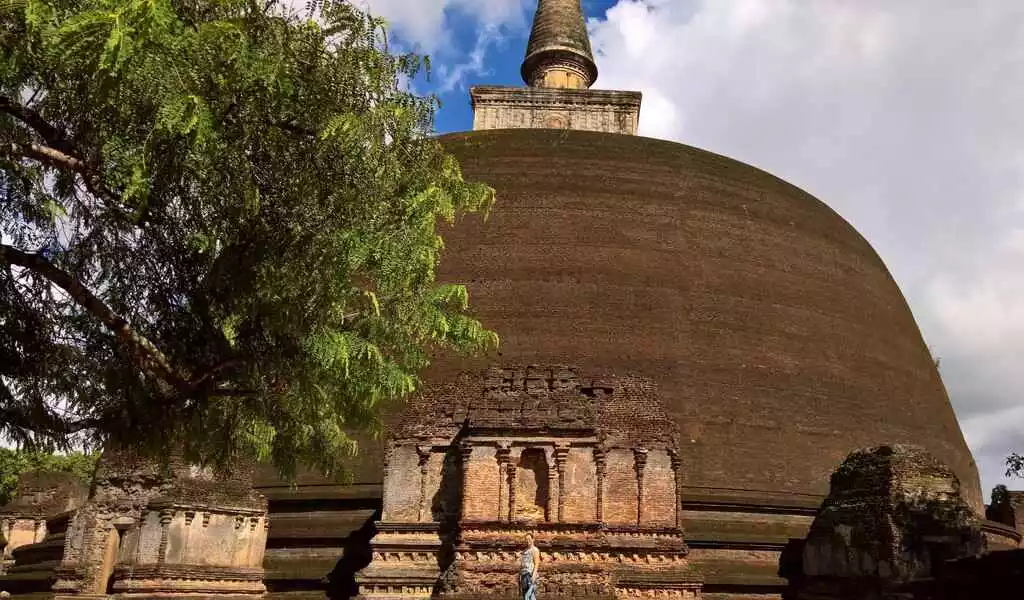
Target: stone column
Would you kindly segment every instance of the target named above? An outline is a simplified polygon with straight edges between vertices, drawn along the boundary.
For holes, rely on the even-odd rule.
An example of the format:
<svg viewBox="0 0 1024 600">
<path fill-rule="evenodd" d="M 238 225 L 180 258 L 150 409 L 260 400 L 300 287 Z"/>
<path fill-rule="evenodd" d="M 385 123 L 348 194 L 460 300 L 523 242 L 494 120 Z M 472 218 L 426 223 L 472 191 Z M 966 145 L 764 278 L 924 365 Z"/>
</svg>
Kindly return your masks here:
<svg viewBox="0 0 1024 600">
<path fill-rule="evenodd" d="M 418 511 L 418 521 L 422 522 L 426 521 L 427 505 L 426 497 L 427 493 L 427 478 L 430 458 L 432 450 L 430 446 L 418 446 L 417 450 L 420 473 L 420 485 Z"/>
<path fill-rule="evenodd" d="M 566 486 L 566 465 L 569 452 L 569 445 L 566 443 L 558 443 L 555 448 L 555 459 L 558 477 L 558 492 L 557 515 L 558 522 L 564 522 L 565 518 L 564 513 Z"/>
<path fill-rule="evenodd" d="M 670 450 L 671 467 L 673 471 L 675 496 L 674 500 L 675 514 L 674 522 L 676 527 L 681 527 L 681 459 L 676 450 Z"/>
<path fill-rule="evenodd" d="M 461 463 L 461 473 L 462 479 L 461 486 L 462 490 L 460 512 L 460 520 L 466 516 L 466 505 L 470 497 L 469 482 L 469 469 L 473 448 L 470 444 L 462 443 L 459 447 L 459 452 Z"/>
<path fill-rule="evenodd" d="M 156 560 L 157 564 L 161 565 L 165 563 L 167 555 L 167 549 L 169 541 L 169 536 L 170 526 L 173 520 L 175 513 L 174 509 L 165 509 L 160 512 L 160 519 L 161 535 Z"/>
<path fill-rule="evenodd" d="M 644 499 L 644 472 L 647 460 L 648 450 L 643 448 L 634 449 L 635 466 L 637 481 L 637 525 L 640 526 L 642 524 Z"/>
<path fill-rule="evenodd" d="M 509 523 L 514 522 L 516 511 L 516 472 L 517 470 L 515 462 L 511 461 L 506 464 L 507 473 L 508 495 L 508 507 Z"/>
<path fill-rule="evenodd" d="M 499 496 L 498 501 L 498 521 L 510 521 L 512 514 L 508 509 L 509 505 L 509 489 L 507 483 L 507 468 L 510 463 L 510 445 L 506 442 L 499 442 L 496 455 L 498 463 Z"/>
<path fill-rule="evenodd" d="M 558 474 L 554 458 L 554 452 L 546 453 L 546 459 L 548 471 L 548 492 L 546 510 L 546 521 L 555 523 L 558 518 L 558 505 L 557 503 L 560 493 L 558 485 Z"/>
<path fill-rule="evenodd" d="M 604 516 L 604 494 L 605 480 L 607 464 L 605 451 L 600 448 L 594 448 L 594 457 L 596 465 L 597 484 L 596 495 L 596 521 L 603 524 Z"/>
</svg>

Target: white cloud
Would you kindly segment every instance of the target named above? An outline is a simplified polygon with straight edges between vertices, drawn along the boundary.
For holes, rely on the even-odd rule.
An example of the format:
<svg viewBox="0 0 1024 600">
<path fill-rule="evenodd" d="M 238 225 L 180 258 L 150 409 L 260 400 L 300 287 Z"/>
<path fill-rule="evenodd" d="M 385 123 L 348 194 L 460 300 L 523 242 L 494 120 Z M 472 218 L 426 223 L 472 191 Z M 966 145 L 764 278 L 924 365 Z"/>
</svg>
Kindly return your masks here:
<svg viewBox="0 0 1024 600">
<path fill-rule="evenodd" d="M 532 3 L 528 0 L 356 0 L 369 12 L 388 21 L 391 31 L 399 36 L 404 43 L 416 51 L 431 55 L 441 80 L 436 92 L 444 93 L 462 86 L 468 77 L 485 73 L 485 58 L 492 47 L 503 42 L 502 31 L 521 29 L 527 25 L 527 9 Z M 460 32 L 468 35 L 473 42 L 471 49 L 462 49 L 456 38 Z M 457 31 L 458 23 L 463 26 Z"/>
<path fill-rule="evenodd" d="M 489 48 L 499 41 L 500 37 L 494 27 L 485 27 L 478 36 L 473 49 L 464 62 L 460 62 L 453 65 L 441 64 L 438 69 L 439 82 L 435 91 L 439 94 L 447 93 L 463 85 L 470 75 L 483 75 L 486 71 L 485 61 Z"/>
<path fill-rule="evenodd" d="M 1024 451 L 1024 352 L 1024 144 L 1024 1 L 991 0 L 981 3 L 922 0 L 620 0 L 603 19 L 590 22 L 601 75 L 597 87 L 641 90 L 645 94 L 640 133 L 703 147 L 763 167 L 826 200 L 874 244 L 901 285 L 932 348 L 941 359 L 941 370 L 987 486 L 1000 482 L 1003 457 L 1013 449 Z"/>
<path fill-rule="evenodd" d="M 524 24 L 527 0 L 355 0 L 372 14 L 387 19 L 390 28 L 408 43 L 426 53 L 444 52 L 451 47 L 453 39 L 453 15 L 467 17 L 479 30 L 491 30 L 503 26 L 520 26 Z"/>
<path fill-rule="evenodd" d="M 463 86 L 467 78 L 486 73 L 485 59 L 490 50 L 504 41 L 504 31 L 520 31 L 528 25 L 528 10 L 533 8 L 535 0 L 350 0 L 354 4 L 376 17 L 383 18 L 387 23 L 393 48 L 398 51 L 408 50 L 430 55 L 441 81 L 434 92 L 443 93 Z M 293 11 L 305 12 L 306 0 L 282 0 L 284 6 Z"/>
</svg>

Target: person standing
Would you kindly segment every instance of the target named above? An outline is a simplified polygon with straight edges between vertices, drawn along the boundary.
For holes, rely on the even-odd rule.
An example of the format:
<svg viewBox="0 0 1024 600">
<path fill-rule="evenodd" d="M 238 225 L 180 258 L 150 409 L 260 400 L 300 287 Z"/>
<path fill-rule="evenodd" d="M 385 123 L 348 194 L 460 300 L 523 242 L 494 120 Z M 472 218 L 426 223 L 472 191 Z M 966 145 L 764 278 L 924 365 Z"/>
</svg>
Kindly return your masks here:
<svg viewBox="0 0 1024 600">
<path fill-rule="evenodd" d="M 532 534 L 527 534 L 526 539 L 527 547 L 523 552 L 521 556 L 519 579 L 520 596 L 522 600 L 536 600 L 537 594 L 538 571 L 540 560 L 540 554 L 539 550 L 534 543 L 534 538 Z"/>
</svg>

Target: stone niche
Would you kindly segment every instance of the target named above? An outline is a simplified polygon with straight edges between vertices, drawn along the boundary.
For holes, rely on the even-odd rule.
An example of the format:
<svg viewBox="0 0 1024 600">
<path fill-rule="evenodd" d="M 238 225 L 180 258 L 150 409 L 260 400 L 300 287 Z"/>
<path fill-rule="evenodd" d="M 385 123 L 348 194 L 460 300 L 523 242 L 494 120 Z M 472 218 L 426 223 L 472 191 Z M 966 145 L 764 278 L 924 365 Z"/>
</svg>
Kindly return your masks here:
<svg viewBox="0 0 1024 600">
<path fill-rule="evenodd" d="M 6 541 L 3 551 L 1 573 L 14 564 L 13 553 L 17 548 L 41 542 L 47 535 L 47 518 L 76 509 L 86 501 L 89 491 L 87 484 L 72 473 L 48 471 L 30 471 L 21 475 L 11 501 L 0 509 L 0 533 Z"/>
<path fill-rule="evenodd" d="M 941 585 L 936 582 L 945 565 L 982 554 L 984 544 L 980 520 L 960 495 L 960 482 L 950 469 L 922 449 L 914 446 L 892 445 L 852 453 L 832 476 L 830 492 L 801 546 L 801 562 L 792 572 L 784 574 L 793 584 L 787 597 L 796 600 L 871 600 L 880 599 L 923 600 L 941 597 Z"/>
<path fill-rule="evenodd" d="M 372 543 L 373 561 L 359 576 L 360 598 L 378 600 L 404 598 L 515 598 L 520 553 L 525 549 L 525 533 L 532 533 L 542 554 L 539 594 L 546 599 L 646 597 L 700 599 L 702 582 L 689 563 L 679 519 L 679 465 L 674 427 L 648 380 L 625 377 L 583 379 L 575 369 L 560 367 L 514 367 L 464 374 L 450 385 L 428 390 L 410 402 L 400 426 L 390 436 L 386 454 L 382 516 Z"/>
<path fill-rule="evenodd" d="M 126 452 L 108 452 L 101 458 L 90 500 L 75 512 L 65 533 L 63 558 L 55 573 L 54 598 L 250 598 L 264 595 L 262 562 L 267 530 L 266 500 L 251 489 L 251 470 L 239 468 L 229 475 L 204 472 L 173 459 L 163 466 Z"/>
</svg>

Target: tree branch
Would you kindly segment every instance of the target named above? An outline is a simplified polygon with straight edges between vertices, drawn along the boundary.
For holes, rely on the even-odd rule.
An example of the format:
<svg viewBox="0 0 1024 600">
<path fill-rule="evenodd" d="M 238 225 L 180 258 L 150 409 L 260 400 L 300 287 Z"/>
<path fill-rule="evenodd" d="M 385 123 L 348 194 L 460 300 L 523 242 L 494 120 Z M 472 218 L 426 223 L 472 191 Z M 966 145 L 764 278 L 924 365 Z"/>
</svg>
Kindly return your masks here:
<svg viewBox="0 0 1024 600">
<path fill-rule="evenodd" d="M 272 124 L 282 130 L 292 133 L 315 138 L 318 135 L 316 131 L 302 126 L 293 120 L 294 121 L 278 121 Z"/>
<path fill-rule="evenodd" d="M 0 111 L 8 114 L 27 125 L 32 129 L 49 145 L 67 154 L 73 155 L 78 154 L 74 145 L 63 132 L 46 121 L 38 112 L 14 102 L 10 97 L 0 96 Z"/>
<path fill-rule="evenodd" d="M 30 254 L 0 243 L 0 262 L 23 267 L 43 277 L 66 292 L 75 302 L 107 327 L 129 350 L 135 361 L 143 370 L 156 376 L 165 381 L 180 391 L 191 391 L 192 387 L 188 375 L 181 372 L 172 366 L 169 360 L 153 343 L 130 326 L 124 318 L 118 315 L 88 289 L 76 278 L 57 267 L 39 254 Z"/>
<path fill-rule="evenodd" d="M 34 159 L 51 166 L 76 173 L 80 176 L 88 192 L 94 196 L 117 204 L 119 200 L 118 195 L 105 187 L 94 172 L 82 159 L 53 147 L 32 143 L 10 143 L 0 147 L 0 151 L 6 154 Z"/>
<path fill-rule="evenodd" d="M 16 103 L 10 97 L 0 96 L 0 112 L 8 114 L 26 125 L 42 138 L 46 145 L 32 144 L 11 144 L 6 150 L 17 155 L 30 157 L 55 167 L 75 172 L 81 176 L 87 190 L 94 196 L 118 203 L 120 197 L 104 185 L 99 175 L 82 157 L 82 153 L 73 141 L 68 138 L 66 134 L 46 121 L 38 112 Z"/>
<path fill-rule="evenodd" d="M 250 397 L 259 394 L 258 390 L 248 389 L 226 388 L 216 388 L 210 392 L 212 396 L 223 397 Z"/>
<path fill-rule="evenodd" d="M 18 402 L 13 393 L 4 382 L 0 380 L 0 426 L 10 433 L 14 430 L 26 432 L 40 433 L 46 436 L 64 436 L 95 428 L 101 423 L 97 420 L 88 418 L 68 422 L 56 414 L 52 407 L 39 403 L 32 405 L 26 405 Z"/>
<path fill-rule="evenodd" d="M 23 144 L 15 143 L 9 143 L 4 147 L 5 153 L 20 156 L 31 158 L 58 168 L 79 173 L 86 169 L 85 163 L 79 159 L 55 148 L 34 143 Z"/>
</svg>

